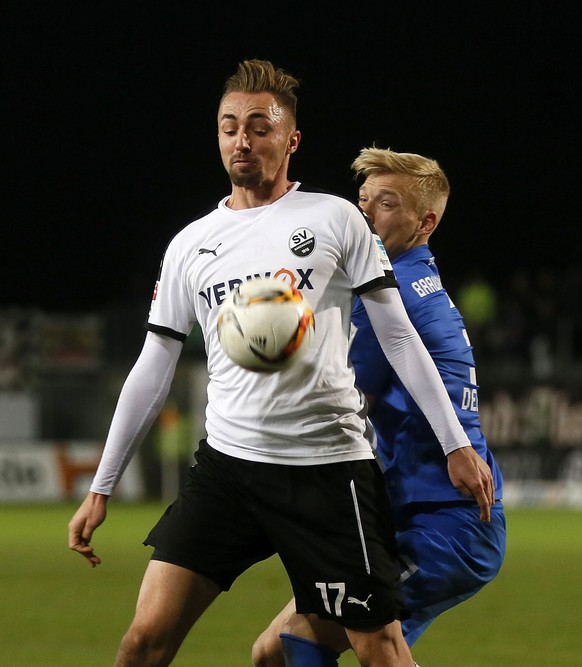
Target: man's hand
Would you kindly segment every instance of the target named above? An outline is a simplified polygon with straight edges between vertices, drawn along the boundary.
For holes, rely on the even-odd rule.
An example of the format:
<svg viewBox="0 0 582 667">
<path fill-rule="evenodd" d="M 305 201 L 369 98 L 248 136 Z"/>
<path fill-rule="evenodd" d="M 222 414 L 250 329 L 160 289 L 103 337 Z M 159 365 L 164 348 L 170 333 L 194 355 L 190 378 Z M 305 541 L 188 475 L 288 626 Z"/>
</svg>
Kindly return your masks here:
<svg viewBox="0 0 582 667">
<path fill-rule="evenodd" d="M 494 483 L 490 467 L 477 453 L 472 447 L 463 447 L 448 454 L 447 458 L 448 474 L 453 485 L 466 496 L 473 496 L 477 501 L 480 507 L 480 520 L 489 522 L 491 518 L 491 507 L 494 502 Z"/>
<path fill-rule="evenodd" d="M 102 524 L 106 517 L 106 507 L 108 496 L 94 493 L 89 493 L 71 520 L 68 525 L 69 531 L 69 548 L 81 554 L 88 562 L 92 568 L 101 563 L 101 559 L 95 555 L 90 543 L 94 530 Z"/>
</svg>

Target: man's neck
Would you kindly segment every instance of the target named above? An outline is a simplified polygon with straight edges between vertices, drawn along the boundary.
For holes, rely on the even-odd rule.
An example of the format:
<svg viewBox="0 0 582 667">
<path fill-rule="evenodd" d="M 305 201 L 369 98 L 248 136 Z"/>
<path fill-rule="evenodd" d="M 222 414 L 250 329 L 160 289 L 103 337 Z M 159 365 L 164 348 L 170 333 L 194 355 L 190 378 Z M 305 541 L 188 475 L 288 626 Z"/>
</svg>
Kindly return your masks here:
<svg viewBox="0 0 582 667">
<path fill-rule="evenodd" d="M 276 201 L 287 193 L 293 187 L 294 183 L 286 180 L 274 187 L 244 188 L 233 185 L 232 193 L 225 205 L 234 210 L 239 210 L 259 207 L 268 205 Z"/>
<path fill-rule="evenodd" d="M 395 261 L 397 259 L 401 256 L 405 254 L 415 248 L 426 246 L 428 245 L 428 241 L 423 241 L 411 245 L 408 247 L 395 253 L 391 253 L 387 251 L 388 256 L 391 262 Z"/>
</svg>

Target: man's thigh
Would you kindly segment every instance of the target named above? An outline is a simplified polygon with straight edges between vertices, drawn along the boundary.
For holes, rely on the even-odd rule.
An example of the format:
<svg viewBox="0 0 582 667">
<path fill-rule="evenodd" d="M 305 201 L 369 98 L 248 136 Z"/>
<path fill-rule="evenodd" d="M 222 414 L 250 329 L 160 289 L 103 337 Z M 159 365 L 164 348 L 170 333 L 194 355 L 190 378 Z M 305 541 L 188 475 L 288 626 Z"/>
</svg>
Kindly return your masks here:
<svg viewBox="0 0 582 667">
<path fill-rule="evenodd" d="M 148 565 L 143 579 L 138 598 L 134 623 L 144 634 L 161 642 L 179 645 L 193 625 L 220 593 L 220 588 L 211 580 L 188 569 L 161 561 L 151 560 Z"/>
<path fill-rule="evenodd" d="M 505 520 L 501 506 L 493 507 L 491 524 L 479 520 L 479 507 L 444 508 L 431 512 L 419 512 L 409 516 L 404 525 L 400 522 L 397 539 L 403 562 L 402 589 L 405 606 L 412 616 L 402 623 L 408 642 L 413 634 L 413 642 L 439 614 L 472 596 L 497 575 L 503 561 L 505 550 Z"/>
<path fill-rule="evenodd" d="M 190 469 L 188 480 L 181 490 L 177 499 L 167 510 L 147 536 L 145 544 L 155 547 L 153 559 L 184 567 L 210 578 L 226 591 L 240 574 L 255 563 L 272 555 L 274 548 L 253 512 L 246 481 L 258 464 L 225 456 L 202 442 L 196 454 L 196 465 Z"/>
</svg>

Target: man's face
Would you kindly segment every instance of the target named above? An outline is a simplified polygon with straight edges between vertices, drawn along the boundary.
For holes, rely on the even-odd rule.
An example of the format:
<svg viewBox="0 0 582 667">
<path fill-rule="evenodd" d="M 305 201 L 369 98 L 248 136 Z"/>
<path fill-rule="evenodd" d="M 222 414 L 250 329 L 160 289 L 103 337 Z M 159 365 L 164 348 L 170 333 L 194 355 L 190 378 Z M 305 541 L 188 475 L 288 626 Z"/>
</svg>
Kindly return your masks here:
<svg viewBox="0 0 582 667">
<path fill-rule="evenodd" d="M 281 106 L 271 93 L 247 93 L 237 92 L 228 94 L 222 101 L 218 114 L 218 127 L 219 147 L 223 163 L 233 184 L 245 188 L 255 188 L 269 185 L 282 176 L 286 178 L 288 156 L 296 149 L 300 135 L 294 128 L 293 121 L 288 110 Z"/>
<path fill-rule="evenodd" d="M 359 190 L 358 204 L 373 222 L 375 230 L 384 244 L 391 259 L 395 258 L 418 243 L 421 238 L 418 234 L 422 226 L 422 220 L 415 208 L 415 202 L 411 192 L 412 179 L 408 176 L 399 174 L 369 175 Z"/>
</svg>

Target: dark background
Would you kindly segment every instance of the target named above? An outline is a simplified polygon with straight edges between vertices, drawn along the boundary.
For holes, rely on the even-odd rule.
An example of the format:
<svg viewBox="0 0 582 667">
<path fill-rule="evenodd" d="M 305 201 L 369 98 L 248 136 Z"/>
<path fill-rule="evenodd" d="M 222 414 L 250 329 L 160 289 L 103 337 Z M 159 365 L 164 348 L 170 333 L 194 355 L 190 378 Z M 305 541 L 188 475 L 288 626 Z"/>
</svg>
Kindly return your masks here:
<svg viewBox="0 0 582 667">
<path fill-rule="evenodd" d="M 174 3 L 9 2 L 3 6 L 0 31 L 3 54 L 2 124 L 5 149 L 2 258 L 3 274 L 0 307 L 36 307 L 51 312 L 91 312 L 133 299 L 148 303 L 161 255 L 172 234 L 230 190 L 216 147 L 216 112 L 224 81 L 243 58 L 268 58 L 301 79 L 298 125 L 304 138 L 292 162 L 291 177 L 354 199 L 357 190 L 348 166 L 361 148 L 372 144 L 436 158 L 450 177 L 452 194 L 445 218 L 431 244 L 445 279 L 460 281 L 476 267 L 501 290 L 515 268 L 547 267 L 558 273 L 570 264 L 579 264 L 580 241 L 581 5 L 577 2 L 492 2 L 424 1 L 365 3 Z"/>
</svg>

